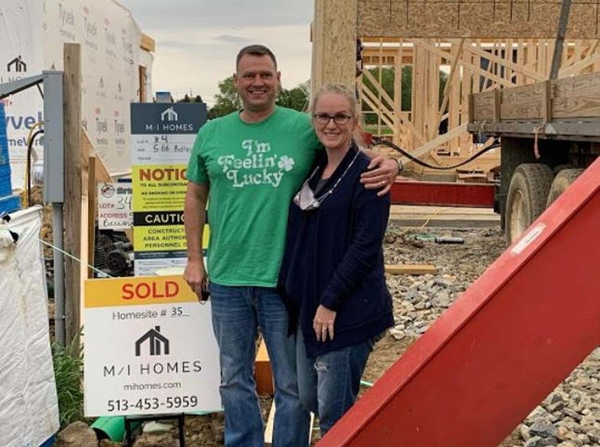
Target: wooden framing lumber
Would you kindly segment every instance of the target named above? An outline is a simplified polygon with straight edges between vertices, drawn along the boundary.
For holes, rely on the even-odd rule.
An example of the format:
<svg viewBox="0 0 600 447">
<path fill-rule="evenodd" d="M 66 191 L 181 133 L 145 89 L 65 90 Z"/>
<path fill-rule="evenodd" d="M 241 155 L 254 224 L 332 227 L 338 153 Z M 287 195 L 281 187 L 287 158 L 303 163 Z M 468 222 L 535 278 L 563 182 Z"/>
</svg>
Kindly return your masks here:
<svg viewBox="0 0 600 447">
<path fill-rule="evenodd" d="M 449 131 L 448 133 L 441 135 L 411 152 L 414 157 L 418 158 L 426 154 L 432 150 L 457 137 L 463 134 L 467 133 L 467 128 L 468 122 L 465 123 Z M 400 159 L 402 163 L 406 164 L 412 161 L 406 157 L 401 157 Z"/>
<path fill-rule="evenodd" d="M 549 123 L 552 119 L 552 84 L 550 80 L 547 80 L 542 83 L 543 90 L 542 99 L 542 121 L 545 123 Z"/>
<path fill-rule="evenodd" d="M 469 94 L 490 91 L 490 103 L 483 110 L 480 103 L 475 104 L 471 111 L 475 110 L 480 121 L 502 118 L 518 119 L 536 117 L 542 118 L 542 96 L 536 96 L 537 100 L 532 102 L 512 88 L 517 84 L 531 84 L 546 79 L 551 56 L 554 39 L 534 40 L 514 40 L 465 39 L 462 51 L 456 58 L 458 39 L 432 40 L 399 38 L 392 41 L 388 40 L 383 50 L 389 55 L 396 53 L 397 60 L 389 62 L 397 67 L 406 63 L 404 54 L 409 51 L 413 65 L 413 103 L 419 98 L 420 102 L 409 111 L 403 113 L 402 120 L 398 120 L 400 98 L 395 92 L 399 79 L 395 80 L 393 104 L 383 88 L 373 76 L 364 75 L 380 92 L 370 98 L 369 106 L 377 114 L 382 110 L 389 111 L 389 121 L 393 121 L 394 140 L 410 150 L 423 145 L 423 139 L 430 140 L 438 136 L 442 121 L 448 119 L 447 126 L 448 132 L 469 119 Z M 600 66 L 600 54 L 595 54 L 599 44 L 598 40 L 568 42 L 563 60 L 570 60 L 571 66 L 562 68 L 561 76 L 574 74 Z M 431 111 L 433 93 L 439 82 L 433 75 L 436 67 L 429 65 L 435 59 L 440 70 L 443 64 L 450 64 L 450 74 L 440 106 L 435 114 Z M 471 150 L 471 140 L 464 132 L 461 136 L 443 144 L 451 157 L 460 157 Z M 501 92 L 499 109 L 494 106 L 494 90 L 500 87 L 512 87 Z M 415 130 L 426 133 L 417 144 L 410 144 Z M 371 47 L 372 51 L 382 51 L 381 39 L 378 39 L 379 47 Z M 564 99 L 558 99 L 559 115 L 562 106 L 566 106 Z M 426 55 L 425 66 L 418 60 Z M 579 99 L 590 102 L 594 96 Z M 375 40 L 368 37 L 367 41 L 371 43 Z M 421 49 L 426 49 L 429 53 L 423 53 Z M 431 119 L 436 114 L 436 122 Z M 383 117 L 384 123 L 391 127 Z M 577 107 L 571 102 L 570 107 Z"/>
<path fill-rule="evenodd" d="M 395 114 L 403 124 L 407 126 L 414 134 L 417 140 L 421 143 L 425 141 L 422 135 L 414 126 L 410 121 L 404 120 L 402 118 L 402 114 L 400 110 L 399 105 L 395 103 L 387 93 L 372 75 L 372 74 L 367 71 L 366 70 L 363 74 L 366 78 L 370 80 L 372 84 L 376 89 L 379 94 L 385 99 L 392 108 L 392 109 Z"/>
<path fill-rule="evenodd" d="M 64 116 L 65 150 L 65 201 L 64 206 L 65 250 L 79 258 L 81 254 L 81 236 L 82 210 L 81 206 L 82 190 L 82 164 L 80 124 L 81 120 L 81 49 L 79 44 L 67 43 L 64 47 L 64 103 L 65 112 Z M 81 322 L 80 309 L 81 294 L 80 283 L 80 264 L 67 256 L 65 260 L 65 285 L 66 343 L 68 344 L 79 335 Z"/>
<path fill-rule="evenodd" d="M 593 55 L 582 60 L 562 70 L 559 70 L 559 76 L 562 78 L 568 77 L 579 73 L 587 67 L 600 61 L 600 54 L 593 54 Z"/>
<path fill-rule="evenodd" d="M 403 264 L 397 265 L 385 265 L 385 272 L 392 275 L 419 275 L 430 274 L 434 275 L 438 273 L 438 269 L 435 265 L 427 264 L 417 264 L 413 265 Z"/>
<path fill-rule="evenodd" d="M 267 420 L 265 429 L 264 436 L 265 447 L 269 447 L 273 446 L 273 441 L 274 427 L 276 408 L 275 400 L 273 399 Z"/>
<path fill-rule="evenodd" d="M 362 100 L 369 105 L 378 116 L 378 119 L 383 120 L 388 127 L 393 127 L 394 123 L 393 117 L 389 116 L 390 112 L 389 109 L 382 104 L 371 90 L 364 84 L 362 86 Z"/>
<path fill-rule="evenodd" d="M 151 37 L 143 33 L 142 34 L 140 38 L 140 48 L 147 51 L 151 52 L 155 52 L 156 44 L 155 45 L 155 40 Z"/>
<path fill-rule="evenodd" d="M 501 118 L 501 93 L 499 89 L 494 89 L 496 90 L 493 90 L 494 95 L 493 112 L 493 121 L 495 122 L 499 122 Z"/>
<path fill-rule="evenodd" d="M 274 399 L 268 416 L 264 434 L 265 447 L 273 447 L 274 422 L 275 422 L 276 406 Z M 310 425 L 309 434 L 308 445 L 311 445 L 312 435 L 312 429 L 314 422 L 315 417 L 314 413 L 310 413 Z"/>
<path fill-rule="evenodd" d="M 272 370 L 268 353 L 264 339 L 262 339 L 256 356 L 255 365 L 255 377 L 257 392 L 260 395 L 268 394 L 273 396 L 274 392 L 273 379 Z"/>
<path fill-rule="evenodd" d="M 551 118 L 558 119 L 585 118 L 596 118 L 600 117 L 600 79 L 600 73 L 595 73 L 590 75 L 582 75 L 574 77 L 560 79 L 552 83 L 551 89 L 551 108 L 549 112 Z M 539 119 L 543 120 L 543 97 L 548 94 L 541 84 L 531 85 L 526 87 L 527 91 L 522 89 L 520 95 L 527 99 L 529 104 L 542 104 L 538 112 L 530 114 L 529 119 Z M 530 106 L 532 110 L 536 109 Z"/>
<path fill-rule="evenodd" d="M 470 63 L 463 61 L 461 66 L 468 68 L 475 73 L 476 73 L 497 83 L 511 88 L 514 84 L 510 82 L 480 68 Z M 421 47 L 426 49 L 432 53 L 439 55 L 439 56 L 453 60 L 453 56 L 449 56 L 444 52 L 432 45 L 420 39 L 411 39 L 411 43 L 412 42 Z"/>
<path fill-rule="evenodd" d="M 326 74 L 333 61 L 339 67 L 344 66 L 349 80 L 356 71 L 351 59 L 357 55 L 351 50 L 357 37 L 365 46 L 362 63 L 366 70 L 358 78 L 358 90 L 362 104 L 368 105 L 375 126 L 373 131 L 381 137 L 388 137 L 387 128 L 391 129 L 393 141 L 409 151 L 420 150 L 431 143 L 441 149 L 452 158 L 460 158 L 473 150 L 471 137 L 464 131 L 453 132 L 454 138 L 446 139 L 440 146 L 438 138 L 469 122 L 469 94 L 545 81 L 547 77 L 555 44 L 555 28 L 561 4 L 554 0 L 541 0 L 530 5 L 481 0 L 462 5 L 461 13 L 456 15 L 457 0 L 445 0 L 441 2 L 424 2 L 419 0 L 317 0 L 315 4 L 315 20 L 312 26 L 313 49 L 313 88 L 325 82 L 339 82 L 340 74 Z M 600 55 L 596 54 L 599 38 L 590 9 L 600 14 L 600 5 L 576 3 L 572 12 L 568 37 L 563 55 L 562 77 L 600 69 Z M 542 117 L 542 101 L 530 103 L 524 98 L 501 95 L 494 104 L 492 92 L 489 119 Z M 406 65 L 412 66 L 412 110 L 402 110 L 402 67 Z M 393 91 L 389 85 L 383 86 L 380 80 L 384 67 L 396 69 Z M 561 99 L 548 112 L 556 113 L 561 107 L 580 108 Z M 439 92 L 439 71 L 449 73 L 446 86 Z M 484 113 L 475 100 L 473 111 L 480 115 Z M 373 85 L 368 93 L 362 86 L 363 81 Z M 524 10 L 528 20 L 523 20 Z"/>
<path fill-rule="evenodd" d="M 82 262 L 86 263 L 93 266 L 95 253 L 95 238 L 97 195 L 97 184 L 101 182 L 106 183 L 112 182 L 113 180 L 105 165 L 97 154 L 83 126 L 81 129 L 81 154 L 82 160 L 87 156 L 87 160 L 82 171 L 82 228 L 81 245 Z M 81 275 L 82 281 L 93 277 L 92 268 L 82 269 Z"/>
<path fill-rule="evenodd" d="M 502 90 L 502 122 L 494 123 L 487 119 L 489 115 L 489 100 L 486 93 L 474 94 L 474 121 L 469 130 L 481 129 L 484 133 L 493 134 L 500 132 L 516 135 L 525 134 L 531 135 L 544 124 L 543 133 L 545 137 L 552 137 L 559 134 L 563 136 L 580 136 L 580 138 L 590 138 L 600 136 L 600 85 L 600 72 L 587 75 L 583 75 L 508 89 Z"/>
<path fill-rule="evenodd" d="M 473 53 L 489 60 L 495 62 L 516 72 L 526 76 L 536 81 L 544 81 L 547 77 L 530 68 L 515 63 L 510 60 L 505 58 L 501 58 L 489 52 L 473 46 L 468 44 L 465 48 L 465 51 L 469 51 Z M 507 77 L 508 81 L 512 83 Z"/>
<path fill-rule="evenodd" d="M 95 259 L 95 231 L 97 199 L 96 188 L 97 183 L 96 180 L 96 157 L 91 156 L 89 157 L 88 190 L 87 213 L 88 218 L 87 227 L 87 264 L 93 266 Z M 87 267 L 86 272 L 85 279 L 89 279 L 93 278 L 93 270 Z"/>
<path fill-rule="evenodd" d="M 449 100 L 451 88 L 454 84 L 454 80 L 458 72 L 457 66 L 460 60 L 460 56 L 463 48 L 465 39 L 462 37 L 454 50 L 452 54 L 453 60 L 450 70 L 450 74 L 444 89 L 442 102 L 439 110 L 437 122 L 441 121 L 442 117 L 445 112 Z"/>
<path fill-rule="evenodd" d="M 402 109 L 402 83 L 403 59 L 404 49 L 402 43 L 402 39 L 398 47 L 396 57 L 394 63 L 394 105 L 396 105 L 398 110 L 395 114 L 394 118 L 394 142 L 397 146 L 402 144 L 402 137 L 401 124 L 403 120 L 401 115 Z"/>
</svg>

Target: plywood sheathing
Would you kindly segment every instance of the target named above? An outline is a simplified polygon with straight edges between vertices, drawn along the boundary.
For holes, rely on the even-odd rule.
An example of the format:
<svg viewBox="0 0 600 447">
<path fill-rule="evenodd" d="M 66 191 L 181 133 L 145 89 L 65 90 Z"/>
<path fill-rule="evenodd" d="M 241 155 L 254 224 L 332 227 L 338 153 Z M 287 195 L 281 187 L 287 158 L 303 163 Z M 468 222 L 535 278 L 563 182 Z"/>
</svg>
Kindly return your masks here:
<svg viewBox="0 0 600 447">
<path fill-rule="evenodd" d="M 498 1 L 490 0 L 446 0 L 439 3 L 425 0 L 358 0 L 358 35 L 366 37 L 446 38 L 472 37 L 501 38 L 521 38 L 550 39 L 555 38 L 560 9 L 560 1 L 552 0 L 519 1 L 515 0 Z M 590 0 L 576 0 L 572 3 L 567 37 L 573 39 L 591 39 L 600 37 L 597 21 L 598 4 Z"/>
<path fill-rule="evenodd" d="M 315 0 L 315 18 L 312 30 L 313 52 L 313 61 L 311 83 L 312 91 L 315 91 L 325 83 L 340 83 L 354 88 L 356 76 L 356 51 L 357 29 L 356 25 L 358 0 Z"/>
</svg>

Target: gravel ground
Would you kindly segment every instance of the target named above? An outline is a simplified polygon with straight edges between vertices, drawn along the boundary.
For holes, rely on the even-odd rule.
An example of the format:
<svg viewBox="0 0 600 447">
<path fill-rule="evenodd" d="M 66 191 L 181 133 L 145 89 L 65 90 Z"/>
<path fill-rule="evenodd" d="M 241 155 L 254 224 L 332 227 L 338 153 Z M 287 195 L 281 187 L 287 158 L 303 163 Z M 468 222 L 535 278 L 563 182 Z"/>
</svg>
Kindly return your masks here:
<svg viewBox="0 0 600 447">
<path fill-rule="evenodd" d="M 387 282 L 394 299 L 396 326 L 377 346 L 370 358 L 364 377 L 368 381 L 375 382 L 436 319 L 444 311 L 466 290 L 505 249 L 504 237 L 498 229 L 428 229 L 407 231 L 391 223 L 386 236 L 384 248 L 386 264 L 435 264 L 439 270 L 437 275 L 409 276 L 388 276 Z M 571 447 L 600 446 L 600 349 L 598 349 L 581 365 L 527 417 L 501 445 L 505 447 L 522 446 L 528 447 L 551 446 Z M 186 421 L 186 444 L 191 447 L 223 445 L 223 419 L 222 414 L 198 417 L 188 417 Z M 135 443 L 136 447 L 176 446 L 175 432 L 162 435 L 140 435 Z M 447 236 L 464 238 L 464 245 L 437 244 L 430 240 L 435 236 Z M 265 419 L 272 401 L 266 397 L 260 401 Z M 318 439 L 318 432 L 314 431 L 313 445 Z"/>
<path fill-rule="evenodd" d="M 386 263 L 434 263 L 439 269 L 438 275 L 410 276 L 388 276 L 387 281 L 394 298 L 396 326 L 377 348 L 370 360 L 365 375 L 365 380 L 375 381 L 432 323 L 477 278 L 505 249 L 504 238 L 499 229 L 464 229 L 417 231 L 406 232 L 392 225 L 387 231 L 385 247 Z M 600 349 L 596 349 L 590 356 L 529 415 L 501 445 L 505 447 L 529 447 L 552 446 L 571 447 L 600 446 Z M 445 245 L 422 241 L 433 236 L 448 236 L 464 238 L 464 245 Z"/>
</svg>

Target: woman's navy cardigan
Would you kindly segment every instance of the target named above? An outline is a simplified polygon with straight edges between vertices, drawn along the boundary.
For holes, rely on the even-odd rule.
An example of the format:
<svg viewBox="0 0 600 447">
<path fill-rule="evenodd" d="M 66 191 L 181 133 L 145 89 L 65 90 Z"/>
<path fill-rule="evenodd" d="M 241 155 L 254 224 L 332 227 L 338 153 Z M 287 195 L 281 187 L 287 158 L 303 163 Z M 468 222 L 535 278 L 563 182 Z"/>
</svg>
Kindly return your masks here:
<svg viewBox="0 0 600 447">
<path fill-rule="evenodd" d="M 360 151 L 358 157 L 330 196 L 326 198 L 316 210 L 302 212 L 296 204 L 291 204 L 285 250 L 279 280 L 279 288 L 285 298 L 290 314 L 290 332 L 294 331 L 299 322 L 305 340 L 307 355 L 313 357 L 335 350 L 354 345 L 377 335 L 394 325 L 391 297 L 385 282 L 382 243 L 388 221 L 390 202 L 389 194 L 382 197 L 377 197 L 377 190 L 368 190 L 359 182 L 361 173 L 365 171 L 371 159 Z M 334 325 L 334 341 L 318 342 L 312 326 L 317 307 L 321 304 L 337 313 Z M 321 191 L 327 192 L 350 164 L 358 149 L 353 145 L 334 173 L 326 182 Z M 316 162 L 318 169 L 309 184 L 314 189 L 328 161 L 324 151 Z"/>
</svg>

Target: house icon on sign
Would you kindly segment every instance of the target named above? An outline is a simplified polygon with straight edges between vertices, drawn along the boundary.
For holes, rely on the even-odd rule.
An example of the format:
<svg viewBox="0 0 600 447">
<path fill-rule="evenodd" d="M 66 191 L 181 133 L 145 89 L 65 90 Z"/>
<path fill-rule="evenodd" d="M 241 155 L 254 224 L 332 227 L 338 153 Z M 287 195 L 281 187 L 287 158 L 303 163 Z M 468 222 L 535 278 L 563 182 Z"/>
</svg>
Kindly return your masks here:
<svg viewBox="0 0 600 447">
<path fill-rule="evenodd" d="M 173 109 L 173 107 L 171 107 L 162 112 L 161 117 L 161 121 L 177 121 L 178 119 L 178 115 Z"/>
<path fill-rule="evenodd" d="M 155 328 L 150 330 L 135 342 L 135 356 L 137 357 L 141 356 L 141 348 L 147 341 L 149 345 L 149 351 L 151 356 L 169 355 L 170 351 L 170 343 L 168 339 L 160 333 L 160 326 L 156 326 Z"/>
<path fill-rule="evenodd" d="M 20 55 L 19 55 L 7 64 L 7 71 L 10 72 L 13 68 L 15 72 L 24 72 L 27 70 L 27 66 L 25 62 L 23 62 L 23 61 Z"/>
</svg>

